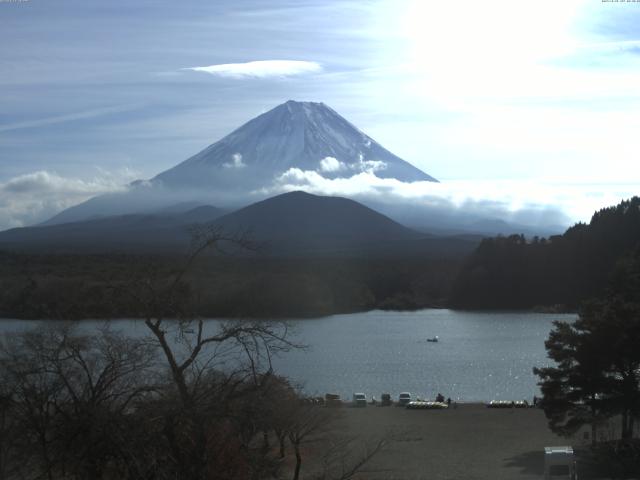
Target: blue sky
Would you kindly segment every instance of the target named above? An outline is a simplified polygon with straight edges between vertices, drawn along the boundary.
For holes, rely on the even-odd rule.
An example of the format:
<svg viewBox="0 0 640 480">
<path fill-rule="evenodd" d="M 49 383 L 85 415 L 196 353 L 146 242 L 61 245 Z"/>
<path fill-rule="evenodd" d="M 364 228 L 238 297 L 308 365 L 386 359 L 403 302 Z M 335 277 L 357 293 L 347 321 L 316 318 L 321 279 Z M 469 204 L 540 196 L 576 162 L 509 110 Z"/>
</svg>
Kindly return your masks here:
<svg viewBox="0 0 640 480">
<path fill-rule="evenodd" d="M 348 1 L 152 1 L 37 0 L 0 2 L 0 228 L 33 222 L 95 194 L 116 190 L 134 178 L 149 178 L 189 157 L 251 118 L 291 98 L 326 103 L 393 152 L 447 184 L 441 193 L 457 199 L 507 198 L 513 205 L 555 203 L 573 220 L 586 220 L 592 210 L 638 192 L 640 134 L 640 3 L 616 3 L 597 0 L 525 1 L 501 0 L 441 2 L 412 0 Z"/>
</svg>

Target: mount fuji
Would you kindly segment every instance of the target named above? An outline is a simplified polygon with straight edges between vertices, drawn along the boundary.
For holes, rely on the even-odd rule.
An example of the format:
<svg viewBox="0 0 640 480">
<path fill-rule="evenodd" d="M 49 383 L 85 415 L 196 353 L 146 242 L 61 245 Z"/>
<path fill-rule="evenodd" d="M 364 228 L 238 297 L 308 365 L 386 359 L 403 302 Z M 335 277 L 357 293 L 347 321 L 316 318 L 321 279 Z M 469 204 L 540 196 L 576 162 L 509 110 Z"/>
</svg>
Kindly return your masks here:
<svg viewBox="0 0 640 480">
<path fill-rule="evenodd" d="M 152 180 L 174 186 L 186 185 L 193 186 L 227 185 L 231 183 L 244 186 L 249 181 L 281 174 L 292 168 L 315 171 L 327 178 L 340 178 L 370 170 L 381 178 L 394 178 L 405 182 L 420 181 L 435 181 L 435 179 L 390 152 L 355 127 L 333 110 L 322 103 L 288 101 L 250 121 L 227 136 L 177 166 L 158 175 Z"/>
<path fill-rule="evenodd" d="M 312 102 L 299 102 L 290 100 L 255 118 L 190 158 L 147 181 L 136 181 L 129 185 L 126 191 L 98 196 L 62 212 L 44 224 L 67 223 L 91 218 L 153 211 L 183 202 L 195 202 L 223 207 L 236 207 L 260 200 L 260 192 L 268 190 L 282 175 L 291 170 L 312 171 L 327 179 L 348 178 L 363 172 L 373 173 L 380 178 L 393 178 L 403 182 L 427 181 L 438 182 L 434 178 L 388 151 L 325 104 Z"/>
</svg>

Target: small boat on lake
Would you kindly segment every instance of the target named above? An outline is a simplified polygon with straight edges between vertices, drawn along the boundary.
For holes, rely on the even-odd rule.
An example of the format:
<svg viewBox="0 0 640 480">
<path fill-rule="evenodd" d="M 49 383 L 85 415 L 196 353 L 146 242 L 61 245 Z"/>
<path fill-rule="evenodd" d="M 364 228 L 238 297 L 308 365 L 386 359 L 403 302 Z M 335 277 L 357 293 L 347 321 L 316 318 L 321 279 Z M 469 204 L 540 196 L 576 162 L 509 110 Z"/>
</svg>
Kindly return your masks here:
<svg viewBox="0 0 640 480">
<path fill-rule="evenodd" d="M 435 337 L 429 338 L 428 337 L 427 342 L 437 343 L 439 341 L 439 337 L 437 336 L 433 336 Z"/>
</svg>

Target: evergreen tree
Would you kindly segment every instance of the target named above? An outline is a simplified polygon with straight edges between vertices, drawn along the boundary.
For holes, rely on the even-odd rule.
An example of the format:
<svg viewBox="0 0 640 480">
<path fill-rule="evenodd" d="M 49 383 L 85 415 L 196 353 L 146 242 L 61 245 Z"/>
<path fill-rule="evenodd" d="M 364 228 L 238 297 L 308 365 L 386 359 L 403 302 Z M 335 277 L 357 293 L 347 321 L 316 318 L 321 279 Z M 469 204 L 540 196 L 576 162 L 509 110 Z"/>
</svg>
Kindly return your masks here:
<svg viewBox="0 0 640 480">
<path fill-rule="evenodd" d="M 554 360 L 556 366 L 544 368 L 534 368 L 534 373 L 538 375 L 543 396 L 542 404 L 552 430 L 559 434 L 570 435 L 586 424 L 592 425 L 593 442 L 595 440 L 596 426 L 599 421 L 619 415 L 621 422 L 621 439 L 632 439 L 635 422 L 640 415 L 640 250 L 636 250 L 635 254 L 624 258 L 618 263 L 610 289 L 605 299 L 584 303 L 578 320 L 572 323 L 557 322 L 545 344 L 550 359 Z"/>
<path fill-rule="evenodd" d="M 582 318 L 571 324 L 564 322 L 554 322 L 555 327 L 545 344 L 549 358 L 556 363 L 556 367 L 534 368 L 534 373 L 541 378 L 540 384 L 543 395 L 542 404 L 550 426 L 555 433 L 566 436 L 572 435 L 585 425 L 591 425 L 592 442 L 596 442 L 597 424 L 606 416 L 605 405 L 602 395 L 609 387 L 605 372 L 607 366 L 606 361 L 599 353 L 600 348 L 591 322 L 586 322 Z"/>
<path fill-rule="evenodd" d="M 539 306 L 562 306 L 574 310 L 586 299 L 603 296 L 618 262 L 631 251 L 640 247 L 640 197 L 634 197 L 615 206 L 600 210 L 594 214 L 589 224 L 578 223 L 561 235 L 552 236 L 548 240 L 532 238 L 528 243 L 522 235 L 513 235 L 483 240 L 475 251 L 466 261 L 453 284 L 450 304 L 455 307 L 468 308 L 489 308 L 494 309 L 533 308 Z"/>
</svg>

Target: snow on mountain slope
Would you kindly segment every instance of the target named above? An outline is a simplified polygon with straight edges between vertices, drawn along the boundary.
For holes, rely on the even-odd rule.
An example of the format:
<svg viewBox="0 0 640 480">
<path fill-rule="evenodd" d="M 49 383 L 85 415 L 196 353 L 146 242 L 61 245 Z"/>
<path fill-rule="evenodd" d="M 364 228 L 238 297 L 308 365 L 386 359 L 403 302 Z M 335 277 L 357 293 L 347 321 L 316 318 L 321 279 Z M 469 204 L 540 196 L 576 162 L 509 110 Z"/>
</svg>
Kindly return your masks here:
<svg viewBox="0 0 640 480">
<path fill-rule="evenodd" d="M 347 121 L 333 110 L 322 103 L 288 101 L 250 121 L 227 136 L 177 166 L 158 175 L 151 181 L 173 186 L 186 185 L 234 185 L 253 188 L 293 168 L 316 171 L 326 178 L 347 178 L 364 171 L 374 172 L 379 178 L 394 178 L 405 182 L 420 181 L 435 181 L 435 179 L 391 153 Z"/>
<path fill-rule="evenodd" d="M 290 100 L 255 118 L 187 160 L 147 181 L 138 181 L 131 184 L 126 192 L 99 196 L 64 211 L 44 223 L 52 224 L 76 221 L 94 217 L 144 212 L 168 206 L 178 202 L 196 202 L 219 205 L 224 207 L 245 205 L 264 197 L 284 174 L 291 171 L 314 172 L 326 179 L 350 178 L 363 172 L 373 173 L 380 178 L 396 179 L 403 182 L 429 181 L 438 182 L 434 178 L 388 151 L 323 103 L 299 102 Z"/>
</svg>

